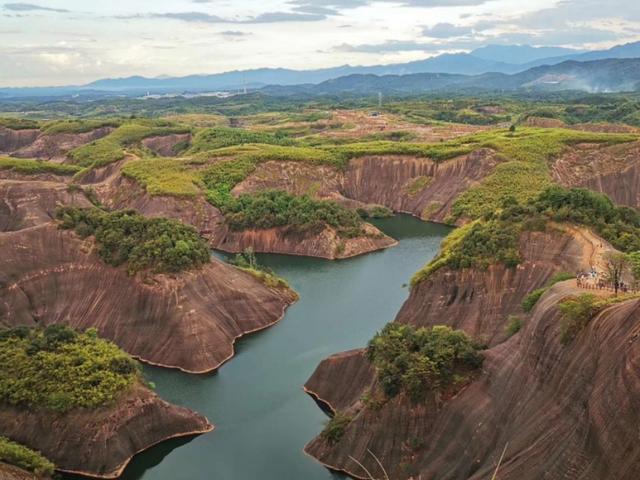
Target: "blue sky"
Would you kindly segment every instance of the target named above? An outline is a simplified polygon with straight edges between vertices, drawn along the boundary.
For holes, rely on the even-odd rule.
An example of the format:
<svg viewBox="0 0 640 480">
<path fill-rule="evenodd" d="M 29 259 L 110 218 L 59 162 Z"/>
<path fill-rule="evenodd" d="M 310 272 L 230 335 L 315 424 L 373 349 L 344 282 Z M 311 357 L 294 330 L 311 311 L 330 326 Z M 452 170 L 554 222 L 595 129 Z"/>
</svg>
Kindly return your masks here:
<svg viewBox="0 0 640 480">
<path fill-rule="evenodd" d="M 83 84 L 99 78 L 138 75 L 152 76 L 209 73 L 260 67 L 282 67 L 304 69 L 343 65 L 394 63 L 419 59 L 446 52 L 468 51 L 481 45 L 522 43 L 580 48 L 601 48 L 640 39 L 640 0 L 488 0 L 174 0 L 112 0 L 108 2 L 91 2 L 76 0 L 36 0 L 25 2 L 4 2 L 0 0 L 0 86 L 31 86 Z"/>
</svg>

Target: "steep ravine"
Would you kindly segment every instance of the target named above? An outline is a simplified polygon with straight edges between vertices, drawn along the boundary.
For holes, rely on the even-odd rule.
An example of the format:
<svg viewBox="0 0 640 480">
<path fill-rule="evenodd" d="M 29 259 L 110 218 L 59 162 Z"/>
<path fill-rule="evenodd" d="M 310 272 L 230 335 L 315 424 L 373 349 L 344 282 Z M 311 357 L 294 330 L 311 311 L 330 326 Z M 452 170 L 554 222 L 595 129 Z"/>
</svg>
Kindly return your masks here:
<svg viewBox="0 0 640 480">
<path fill-rule="evenodd" d="M 443 269 L 434 273 L 431 277 L 412 288 L 409 298 L 397 314 L 396 321 L 417 326 L 429 326 L 446 323 L 453 327 L 464 330 L 475 338 L 494 346 L 506 338 L 505 325 L 510 314 L 519 313 L 522 300 L 528 293 L 546 284 L 553 274 L 561 272 L 573 273 L 582 269 L 587 269 L 590 265 L 583 252 L 592 247 L 583 237 L 552 229 L 547 232 L 525 232 L 520 239 L 520 250 L 523 261 L 515 268 L 508 268 L 503 265 L 492 265 L 485 272 L 473 269 L 455 270 Z"/>
<path fill-rule="evenodd" d="M 367 452 L 369 448 L 378 456 L 393 478 L 403 479 L 418 475 L 422 478 L 455 479 L 484 479 L 490 476 L 503 449 L 507 444 L 507 452 L 500 470 L 500 479 L 609 479 L 632 480 L 640 476 L 640 451 L 636 441 L 639 412 L 634 406 L 640 394 L 640 383 L 636 374 L 640 357 L 639 336 L 640 302 L 633 300 L 610 307 L 591 321 L 590 325 L 567 347 L 559 342 L 560 316 L 556 306 L 559 301 L 575 292 L 567 282 L 555 286 L 542 298 L 520 332 L 509 340 L 487 351 L 482 376 L 442 405 L 432 403 L 415 406 L 402 397 L 389 402 L 379 411 L 364 411 L 355 418 L 338 444 L 330 445 L 318 437 L 307 446 L 308 452 L 332 468 L 343 469 L 358 476 L 363 474 L 347 456 L 352 455 L 373 470 L 378 468 Z M 363 386 L 362 367 L 348 357 L 331 357 L 321 364 L 306 386 L 323 400 L 339 402 L 336 391 L 353 388 L 353 381 Z M 352 393 L 350 408 L 357 408 L 357 396 Z M 367 362 L 360 354 L 360 362 Z"/>
<path fill-rule="evenodd" d="M 497 320 L 517 311 L 521 295 L 540 285 L 553 271 L 572 266 L 584 265 L 586 245 L 581 237 L 565 239 L 551 236 L 547 238 L 525 238 L 521 249 L 528 260 L 520 271 L 507 278 L 494 267 L 487 272 L 462 272 L 453 275 L 463 286 L 453 295 L 442 282 L 442 272 L 435 273 L 432 283 L 416 287 L 396 320 L 422 325 L 448 324 L 489 339 L 492 346 L 488 351 L 481 375 L 451 398 L 433 398 L 415 406 L 402 395 L 389 401 L 377 410 L 363 407 L 361 397 L 376 385 L 375 373 L 360 349 L 336 355 L 323 360 L 304 387 L 325 406 L 356 415 L 339 442 L 333 445 L 318 437 L 306 446 L 306 451 L 327 466 L 363 478 L 364 472 L 348 457 L 353 456 L 378 476 L 383 475 L 368 450 L 379 458 L 393 479 L 484 479 L 490 477 L 503 448 L 508 444 L 506 456 L 500 471 L 500 478 L 534 480 L 541 478 L 558 479 L 600 480 L 606 478 L 630 480 L 640 476 L 640 449 L 634 441 L 639 414 L 634 406 L 640 396 L 640 382 L 636 374 L 640 360 L 639 334 L 640 301 L 633 300 L 607 308 L 569 345 L 563 346 L 559 339 L 560 315 L 556 307 L 559 301 L 577 292 L 572 281 L 557 284 L 540 300 L 531 314 L 525 317 L 523 330 L 506 341 L 500 336 L 504 323 Z M 510 284 L 513 288 L 502 298 L 502 289 Z"/>
<path fill-rule="evenodd" d="M 145 368 L 146 376 L 155 383 L 157 393 L 167 400 L 205 414 L 217 426 L 215 431 L 186 443 L 179 441 L 165 443 L 136 457 L 124 473 L 123 480 L 174 480 L 181 478 L 197 480 L 211 478 L 279 480 L 290 478 L 310 480 L 328 480 L 335 477 L 302 451 L 302 447 L 321 429 L 327 418 L 301 388 L 320 360 L 333 352 L 361 346 L 396 313 L 408 292 L 403 286 L 409 276 L 437 251 L 441 238 L 451 230 L 442 226 L 424 223 L 405 215 L 375 222 L 378 227 L 401 242 L 397 247 L 337 262 L 314 258 L 285 255 L 259 255 L 259 260 L 287 279 L 300 295 L 300 300 L 289 308 L 283 321 L 273 328 L 245 338 L 237 346 L 237 356 L 212 376 L 186 375 L 180 372 L 150 367 Z"/>
<path fill-rule="evenodd" d="M 481 149 L 469 154 L 441 162 L 435 162 L 430 159 L 396 155 L 378 156 L 367 156 L 351 160 L 345 170 L 341 171 L 325 166 L 314 166 L 298 162 L 266 162 L 258 166 L 255 172 L 234 188 L 234 193 L 246 193 L 269 189 L 282 189 L 298 195 L 305 193 L 337 201 L 349 207 L 363 206 L 369 204 L 383 205 L 397 212 L 409 213 L 423 219 L 441 222 L 446 219 L 456 198 L 471 186 L 477 184 L 490 173 L 498 162 L 495 152 L 488 149 Z"/>
<path fill-rule="evenodd" d="M 480 149 L 469 154 L 441 162 L 409 156 L 368 156 L 351 160 L 343 172 L 332 167 L 301 162 L 269 161 L 259 164 L 255 171 L 233 189 L 233 194 L 254 193 L 268 189 L 284 190 L 296 195 L 309 194 L 318 198 L 336 201 L 349 208 L 383 205 L 397 212 L 409 213 L 425 220 L 446 221 L 456 197 L 488 176 L 498 162 L 494 151 L 487 149 Z M 201 194 L 191 197 L 176 197 L 150 194 L 132 180 L 123 176 L 120 170 L 126 160 L 90 172 L 82 177 L 81 183 L 94 189 L 102 203 L 110 208 L 132 208 L 147 216 L 164 216 L 177 219 L 195 226 L 210 242 L 213 247 L 228 252 L 240 252 L 250 246 L 257 252 L 301 255 L 332 259 L 347 258 L 394 246 L 395 241 L 370 225 L 366 226 L 367 234 L 357 238 L 339 238 L 331 228 L 301 233 L 292 228 L 280 227 L 267 230 L 234 231 L 227 228 L 219 210 L 209 204 Z"/>
</svg>

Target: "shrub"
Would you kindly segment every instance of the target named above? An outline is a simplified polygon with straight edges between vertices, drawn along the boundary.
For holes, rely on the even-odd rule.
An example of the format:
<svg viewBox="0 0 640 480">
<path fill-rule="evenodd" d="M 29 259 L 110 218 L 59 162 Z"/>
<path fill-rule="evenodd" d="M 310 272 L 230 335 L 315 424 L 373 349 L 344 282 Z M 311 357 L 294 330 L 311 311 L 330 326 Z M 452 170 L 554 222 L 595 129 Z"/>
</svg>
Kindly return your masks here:
<svg viewBox="0 0 640 480">
<path fill-rule="evenodd" d="M 557 283 L 567 280 L 574 279 L 576 275 L 566 272 L 560 272 L 555 274 L 554 274 L 544 287 L 539 288 L 528 294 L 524 299 L 522 303 L 522 307 L 525 312 L 530 312 L 541 297 L 549 288 Z"/>
<path fill-rule="evenodd" d="M 605 195 L 582 188 L 567 189 L 559 186 L 553 186 L 543 191 L 534 203 L 535 211 L 559 222 L 565 221 L 577 223 L 593 227 L 595 231 L 618 249 L 627 252 L 640 250 L 640 211 L 629 207 L 618 207 Z"/>
<path fill-rule="evenodd" d="M 393 211 L 386 207 L 377 205 L 370 208 L 359 208 L 355 210 L 361 218 L 366 219 L 375 219 L 388 218 L 394 215 Z"/>
<path fill-rule="evenodd" d="M 533 308 L 542 295 L 547 291 L 547 287 L 543 287 L 535 290 L 527 295 L 524 299 L 522 303 L 522 307 L 525 312 L 530 312 Z"/>
<path fill-rule="evenodd" d="M 238 159 L 220 160 L 204 170 L 201 177 L 203 182 L 207 189 L 207 198 L 210 203 L 215 206 L 221 208 L 231 200 L 231 192 L 233 188 L 255 170 L 257 164 L 249 158 L 240 158 Z"/>
<path fill-rule="evenodd" d="M 348 426 L 352 422 L 352 417 L 340 412 L 336 412 L 334 416 L 330 419 L 321 433 L 320 436 L 330 444 L 336 444 L 341 440 Z"/>
<path fill-rule="evenodd" d="M 362 235 L 362 221 L 358 214 L 332 201 L 316 200 L 306 195 L 300 196 L 294 196 L 285 191 L 273 190 L 268 190 L 253 194 L 245 194 L 235 199 L 230 200 L 221 208 L 230 227 L 236 230 L 252 228 L 265 229 L 284 226 L 293 226 L 301 230 L 320 228 L 328 225 L 336 229 L 340 235 L 348 237 Z"/>
<path fill-rule="evenodd" d="M 456 374 L 479 368 L 484 358 L 479 352 L 479 347 L 470 340 L 464 332 L 445 326 L 435 326 L 429 329 L 412 327 L 391 322 L 369 342 L 367 356 L 376 368 L 380 384 L 385 394 L 390 398 L 405 391 L 413 401 L 422 401 L 430 390 L 439 390 L 453 383 Z"/>
<path fill-rule="evenodd" d="M 507 337 L 511 337 L 520 331 L 523 325 L 522 320 L 518 316 L 513 315 L 509 316 L 507 324 L 505 328 L 505 332 Z"/>
<path fill-rule="evenodd" d="M 252 248 L 247 248 L 241 253 L 237 254 L 227 262 L 246 272 L 258 279 L 269 288 L 283 288 L 290 289 L 289 284 L 282 278 L 277 275 L 269 268 L 259 264 L 254 251 Z"/>
<path fill-rule="evenodd" d="M 0 330 L 0 401 L 12 405 L 34 408 L 45 408 L 60 412 L 66 412 L 75 408 L 94 408 L 112 401 L 134 384 L 141 377 L 137 363 L 113 344 L 98 338 L 94 331 L 79 333 L 65 326 L 51 325 L 45 328 L 33 329 L 20 328 Z"/>
<path fill-rule="evenodd" d="M 577 277 L 573 274 L 568 272 L 559 272 L 555 274 L 551 277 L 551 278 L 547 284 L 548 286 L 552 286 L 563 281 L 575 279 Z"/>
<path fill-rule="evenodd" d="M 60 207 L 56 215 L 61 222 L 61 228 L 74 230 L 83 237 L 95 236 L 99 255 L 108 265 L 116 266 L 127 264 L 129 275 L 144 270 L 149 270 L 155 273 L 164 273 L 177 272 L 190 268 L 199 266 L 210 261 L 209 246 L 193 227 L 185 225 L 178 221 L 162 218 L 147 218 L 132 211 L 106 212 L 97 208 L 85 209 L 70 207 Z"/>
<path fill-rule="evenodd" d="M 4 462 L 22 469 L 33 473 L 37 475 L 52 475 L 56 466 L 39 453 L 17 443 L 11 441 L 4 437 L 0 436 L 0 462 Z"/>
<path fill-rule="evenodd" d="M 562 314 L 560 329 L 561 335 L 560 337 L 562 344 L 566 345 L 572 341 L 587 325 L 590 321 L 602 307 L 599 303 L 597 297 L 592 294 L 583 294 L 578 296 L 569 298 L 559 303 L 558 307 Z"/>
<path fill-rule="evenodd" d="M 416 285 L 427 278 L 437 270 L 446 266 L 453 269 L 473 268 L 486 269 L 490 265 L 496 263 L 502 263 L 510 267 L 514 267 L 520 263 L 520 255 L 518 251 L 520 230 L 518 225 L 499 220 L 491 220 L 489 221 L 477 221 L 455 230 L 443 241 L 440 252 L 436 258 L 415 274 L 412 280 L 412 285 Z"/>
</svg>

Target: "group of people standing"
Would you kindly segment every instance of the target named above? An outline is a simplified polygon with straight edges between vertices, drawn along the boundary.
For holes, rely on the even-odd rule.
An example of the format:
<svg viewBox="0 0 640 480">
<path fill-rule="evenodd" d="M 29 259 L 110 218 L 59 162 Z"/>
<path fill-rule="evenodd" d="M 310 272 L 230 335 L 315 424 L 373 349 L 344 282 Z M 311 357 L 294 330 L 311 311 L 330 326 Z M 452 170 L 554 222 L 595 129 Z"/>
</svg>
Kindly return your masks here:
<svg viewBox="0 0 640 480">
<path fill-rule="evenodd" d="M 629 292 L 630 286 L 622 281 L 619 281 L 617 286 L 608 281 L 604 276 L 593 267 L 592 266 L 588 272 L 579 272 L 576 277 L 578 287 L 580 288 L 600 290 L 616 290 L 624 293 Z"/>
</svg>

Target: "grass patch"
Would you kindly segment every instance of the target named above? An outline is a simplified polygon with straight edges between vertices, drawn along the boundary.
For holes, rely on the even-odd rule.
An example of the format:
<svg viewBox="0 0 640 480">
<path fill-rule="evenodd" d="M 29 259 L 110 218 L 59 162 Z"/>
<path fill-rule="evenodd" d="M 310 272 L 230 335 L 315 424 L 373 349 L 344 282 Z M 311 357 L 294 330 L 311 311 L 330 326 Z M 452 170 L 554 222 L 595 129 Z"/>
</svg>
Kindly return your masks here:
<svg viewBox="0 0 640 480">
<path fill-rule="evenodd" d="M 375 141 L 371 142 L 354 143 L 332 147 L 325 147 L 331 151 L 347 160 L 364 156 L 381 155 L 400 155 L 421 157 L 430 159 L 437 162 L 444 161 L 458 156 L 467 154 L 472 152 L 475 147 L 471 144 L 467 145 L 448 142 L 431 144 L 425 143 L 414 143 L 387 141 Z"/>
<path fill-rule="evenodd" d="M 488 213 L 494 212 L 505 199 L 512 197 L 521 202 L 526 202 L 536 197 L 539 193 L 552 184 L 551 178 L 548 167 L 544 164 L 528 163 L 520 161 L 513 161 L 497 165 L 493 173 L 486 178 L 480 185 L 471 188 L 464 192 L 456 199 L 451 211 L 452 220 L 459 218 L 467 218 L 474 219 L 479 218 Z"/>
<path fill-rule="evenodd" d="M 39 453 L 20 444 L 11 441 L 5 437 L 0 436 L 0 461 L 17 467 L 40 476 L 51 475 L 54 473 L 55 465 Z"/>
<path fill-rule="evenodd" d="M 8 170 L 27 175 L 32 175 L 44 173 L 48 173 L 58 175 L 73 175 L 79 172 L 81 168 L 74 165 L 67 165 L 37 160 L 23 159 L 0 157 L 0 170 Z"/>
<path fill-rule="evenodd" d="M 27 119 L 8 117 L 0 118 L 0 127 L 4 127 L 13 130 L 17 130 L 38 129 L 40 125 L 38 121 Z"/>
<path fill-rule="evenodd" d="M 97 337 L 94 329 L 82 334 L 63 326 L 52 325 L 42 329 L 31 329 L 24 327 L 0 330 L 0 400 L 7 404 L 30 408 L 44 408 L 63 413 L 76 408 L 95 408 L 115 400 L 140 379 L 140 372 L 137 363 L 129 356 L 113 344 Z"/>
<path fill-rule="evenodd" d="M 59 120 L 46 123 L 42 126 L 42 133 L 50 135 L 59 134 L 76 134 L 89 132 L 96 129 L 106 127 L 118 128 L 123 122 L 122 120 L 109 119 L 85 120 L 87 119 L 79 120 L 67 119 L 65 120 Z"/>
<path fill-rule="evenodd" d="M 517 333 L 522 329 L 523 323 L 520 317 L 514 315 L 510 315 L 507 323 L 505 327 L 505 333 L 507 336 L 509 338 Z"/>
<path fill-rule="evenodd" d="M 98 168 L 123 159 L 125 155 L 123 147 L 108 136 L 82 146 L 75 148 L 68 153 L 69 158 L 76 164 L 82 167 L 89 168 Z"/>
<path fill-rule="evenodd" d="M 207 191 L 207 199 L 215 206 L 221 208 L 232 199 L 231 192 L 234 187 L 250 175 L 259 163 L 272 160 L 279 161 L 300 161 L 319 164 L 326 164 L 336 166 L 338 161 L 327 152 L 311 148 L 293 147 L 278 147 L 263 145 L 251 145 L 242 147 L 233 147 L 219 150 L 213 154 L 220 157 L 232 157 L 227 159 L 219 160 L 212 164 L 201 172 L 201 177 Z"/>
<path fill-rule="evenodd" d="M 218 127 L 201 130 L 195 135 L 193 139 L 191 147 L 186 154 L 194 154 L 219 149 L 225 147 L 247 144 L 293 145 L 293 141 L 285 136 L 280 134 L 274 134 L 263 132 L 255 132 L 236 128 Z"/>
<path fill-rule="evenodd" d="M 414 178 L 411 183 L 404 188 L 405 191 L 409 196 L 414 197 L 424 190 L 432 181 L 432 177 L 426 176 L 419 176 Z"/>
<path fill-rule="evenodd" d="M 98 247 L 98 255 L 108 264 L 114 266 L 125 264 L 130 275 L 146 270 L 156 273 L 173 273 L 200 266 L 210 261 L 209 246 L 193 227 L 185 225 L 178 221 L 162 218 L 147 218 L 132 211 L 106 212 L 96 208 L 85 209 L 70 207 L 60 207 L 56 214 L 62 229 L 72 229 L 82 237 L 94 236 Z"/>
<path fill-rule="evenodd" d="M 158 158 L 151 158 L 149 159 L 141 159 L 128 162 L 122 167 L 122 174 L 127 177 L 132 179 L 144 187 L 147 192 L 151 195 L 167 195 L 179 197 L 195 197 L 200 191 L 199 186 L 201 182 L 197 174 L 190 166 L 187 162 L 181 160 Z"/>
<path fill-rule="evenodd" d="M 473 149 L 488 148 L 495 150 L 506 163 L 498 165 L 493 173 L 484 180 L 481 184 L 466 191 L 457 199 L 452 208 L 452 219 L 463 218 L 475 219 L 497 210 L 505 199 L 512 197 L 523 203 L 534 198 L 552 184 L 549 169 L 549 161 L 559 156 L 570 146 L 579 143 L 594 143 L 610 145 L 638 140 L 636 135 L 622 134 L 596 133 L 556 128 L 520 128 L 515 132 L 504 130 L 493 130 L 451 140 L 448 144 L 469 146 Z"/>
</svg>

